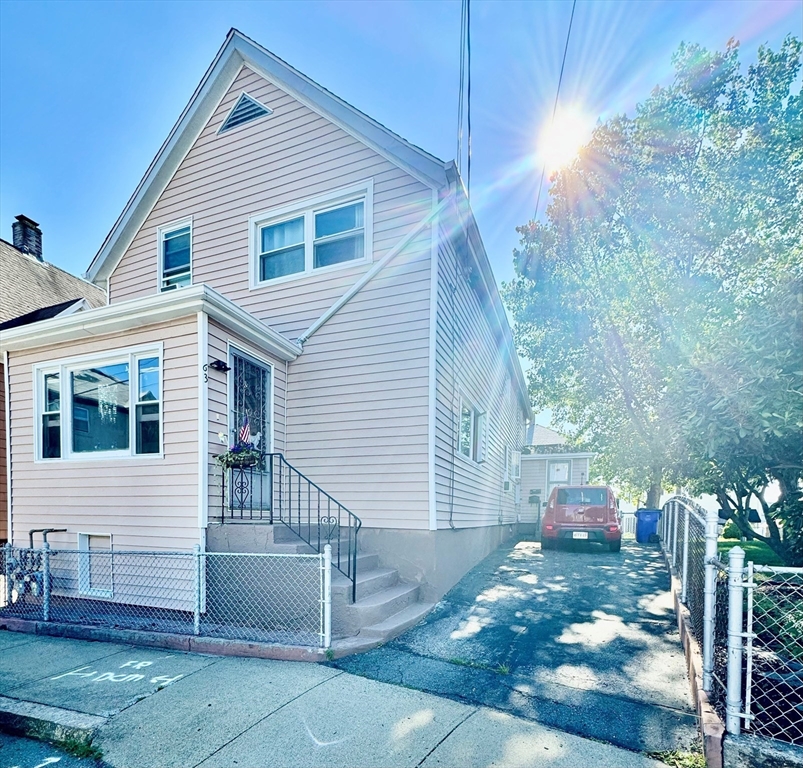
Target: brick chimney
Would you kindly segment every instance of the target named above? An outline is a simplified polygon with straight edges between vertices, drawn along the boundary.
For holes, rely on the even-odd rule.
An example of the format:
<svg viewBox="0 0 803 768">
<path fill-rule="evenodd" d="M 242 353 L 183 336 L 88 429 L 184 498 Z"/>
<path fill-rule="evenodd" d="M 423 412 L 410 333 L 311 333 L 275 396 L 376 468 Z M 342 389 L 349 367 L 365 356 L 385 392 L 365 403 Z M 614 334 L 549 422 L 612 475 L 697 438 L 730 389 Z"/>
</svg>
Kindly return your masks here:
<svg viewBox="0 0 803 768">
<path fill-rule="evenodd" d="M 13 237 L 13 245 L 19 250 L 34 257 L 39 261 L 43 261 L 42 252 L 42 233 L 37 222 L 23 215 L 18 215 L 12 225 Z"/>
</svg>

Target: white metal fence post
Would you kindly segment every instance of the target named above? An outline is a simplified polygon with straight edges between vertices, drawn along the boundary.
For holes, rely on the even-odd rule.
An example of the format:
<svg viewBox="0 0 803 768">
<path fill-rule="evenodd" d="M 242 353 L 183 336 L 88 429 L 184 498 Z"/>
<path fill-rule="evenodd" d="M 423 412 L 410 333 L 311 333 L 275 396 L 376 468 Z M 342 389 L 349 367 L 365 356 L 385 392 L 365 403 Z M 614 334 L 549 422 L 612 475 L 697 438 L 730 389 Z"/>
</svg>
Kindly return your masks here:
<svg viewBox="0 0 803 768">
<path fill-rule="evenodd" d="M 332 556 L 332 549 L 330 543 L 324 546 L 324 638 L 324 648 L 329 649 L 331 645 L 331 578 Z"/>
<path fill-rule="evenodd" d="M 673 527 L 674 531 L 673 534 L 672 557 L 672 566 L 673 570 L 676 570 L 677 560 L 677 549 L 679 530 L 679 508 L 677 502 L 672 503 L 673 511 Z"/>
<path fill-rule="evenodd" d="M 10 542 L 6 542 L 4 546 L 4 566 L 5 588 L 5 605 L 7 606 L 11 605 L 12 597 L 11 568 L 12 546 Z"/>
<path fill-rule="evenodd" d="M 745 552 L 741 547 L 735 546 L 730 550 L 728 569 L 728 631 L 727 654 L 726 711 L 726 728 L 729 733 L 736 735 L 740 734 L 740 722 L 742 683 L 743 619 L 743 581 Z"/>
<path fill-rule="evenodd" d="M 42 553 L 43 557 L 42 566 L 43 618 L 46 623 L 50 618 L 50 547 L 46 540 L 43 544 Z"/>
<path fill-rule="evenodd" d="M 200 544 L 194 544 L 194 551 L 195 577 L 194 593 L 194 626 L 193 631 L 197 637 L 200 633 L 201 599 L 201 551 Z"/>
<path fill-rule="evenodd" d="M 706 510 L 705 550 L 704 614 L 703 619 L 703 690 L 709 693 L 712 689 L 714 637 L 716 604 L 716 566 L 714 562 L 717 558 L 718 512 L 714 510 Z"/>
<path fill-rule="evenodd" d="M 690 515 L 691 511 L 688 507 L 684 507 L 683 543 L 682 566 L 682 578 L 681 601 L 684 605 L 687 603 L 688 585 L 688 554 Z"/>
</svg>

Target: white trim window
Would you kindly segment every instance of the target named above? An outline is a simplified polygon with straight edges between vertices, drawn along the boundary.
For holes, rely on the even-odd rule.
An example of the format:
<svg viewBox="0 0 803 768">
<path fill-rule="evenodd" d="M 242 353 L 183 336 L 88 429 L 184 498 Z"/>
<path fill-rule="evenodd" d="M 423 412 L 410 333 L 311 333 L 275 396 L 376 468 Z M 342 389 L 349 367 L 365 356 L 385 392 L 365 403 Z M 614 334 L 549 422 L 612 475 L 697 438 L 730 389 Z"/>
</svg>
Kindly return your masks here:
<svg viewBox="0 0 803 768">
<path fill-rule="evenodd" d="M 40 365 L 34 368 L 38 422 L 36 445 L 36 460 L 107 458 L 161 455 L 162 443 L 162 351 L 160 346 L 127 350 Z"/>
<path fill-rule="evenodd" d="M 520 499 L 519 493 L 517 490 L 521 480 L 521 452 L 505 446 L 504 471 L 504 491 L 514 491 L 518 504 Z"/>
<path fill-rule="evenodd" d="M 458 434 L 458 453 L 477 463 L 482 463 L 485 459 L 486 431 L 486 424 L 487 418 L 485 413 L 480 411 L 461 396 L 459 411 Z"/>
<path fill-rule="evenodd" d="M 159 227 L 158 232 L 159 274 L 159 291 L 165 291 L 187 286 L 192 284 L 192 219 L 188 219 Z"/>
<path fill-rule="evenodd" d="M 327 196 L 305 201 L 296 205 L 251 217 L 251 287 L 294 279 L 309 274 L 332 270 L 370 261 L 372 250 L 372 182 L 367 182 L 356 187 L 338 191 Z"/>
</svg>

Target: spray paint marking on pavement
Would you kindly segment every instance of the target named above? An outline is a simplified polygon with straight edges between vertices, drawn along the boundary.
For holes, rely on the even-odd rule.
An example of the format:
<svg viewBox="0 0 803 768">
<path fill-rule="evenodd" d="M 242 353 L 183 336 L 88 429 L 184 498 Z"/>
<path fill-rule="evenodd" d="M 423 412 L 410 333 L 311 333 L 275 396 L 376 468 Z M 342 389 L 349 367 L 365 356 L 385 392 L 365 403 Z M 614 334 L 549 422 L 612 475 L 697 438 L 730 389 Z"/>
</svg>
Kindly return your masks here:
<svg viewBox="0 0 803 768">
<path fill-rule="evenodd" d="M 121 673 L 117 672 L 101 671 L 85 666 L 51 678 L 51 680 L 57 680 L 68 677 L 84 678 L 92 682 L 112 682 L 117 683 L 138 682 L 144 680 L 147 675 L 142 673 L 130 672 Z M 149 682 L 163 687 L 182 678 L 184 675 L 180 674 L 176 676 L 160 675 L 152 677 Z M 155 662 L 131 660 L 121 665 L 119 669 L 130 669 L 139 670 L 150 666 Z"/>
</svg>

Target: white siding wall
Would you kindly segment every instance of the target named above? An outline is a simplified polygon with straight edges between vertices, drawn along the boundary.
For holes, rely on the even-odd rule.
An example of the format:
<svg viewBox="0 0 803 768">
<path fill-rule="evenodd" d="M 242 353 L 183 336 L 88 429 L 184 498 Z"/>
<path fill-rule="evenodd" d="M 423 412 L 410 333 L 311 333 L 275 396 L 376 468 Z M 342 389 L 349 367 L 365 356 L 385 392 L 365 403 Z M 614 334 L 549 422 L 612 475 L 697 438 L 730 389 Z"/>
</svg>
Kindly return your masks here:
<svg viewBox="0 0 803 768">
<path fill-rule="evenodd" d="M 174 176 L 110 278 L 112 303 L 157 291 L 157 227 L 188 216 L 193 216 L 193 282 L 208 284 L 290 338 L 297 338 L 372 266 L 365 263 L 253 290 L 249 289 L 248 256 L 248 217 L 373 178 L 373 260 L 377 261 L 401 241 L 432 209 L 431 190 L 325 119 L 245 67 L 236 80 Z M 286 434 L 276 433 L 276 446 L 298 468 L 363 519 L 364 525 L 410 528 L 428 527 L 427 391 L 431 236 L 427 229 L 306 343 L 303 355 L 288 366 Z M 221 135 L 215 133 L 243 90 L 275 110 L 273 115 Z M 218 390 L 219 373 L 210 387 L 210 447 L 216 444 L 219 427 L 213 416 L 222 407 L 224 392 Z M 217 337 L 210 322 L 210 355 L 224 353 L 211 351 Z M 277 426 L 284 423 L 285 415 L 277 413 Z"/>
<path fill-rule="evenodd" d="M 449 517 L 456 527 L 484 526 L 516 521 L 517 512 L 513 491 L 503 491 L 505 448 L 520 449 L 524 436 L 524 413 L 516 397 L 510 373 L 503 361 L 495 331 L 466 275 L 466 255 L 459 256 L 443 231 L 442 244 L 438 257 L 438 302 L 436 362 L 436 436 L 435 456 L 437 523 L 439 528 L 449 527 Z M 455 433 L 459 426 L 459 403 L 461 394 L 480 410 L 487 412 L 485 463 L 478 464 L 457 453 Z"/>
<path fill-rule="evenodd" d="M 536 506 L 528 503 L 529 494 L 531 490 L 539 490 L 542 504 L 542 510 L 548 500 L 546 494 L 546 458 L 537 456 L 522 456 L 522 480 L 521 484 L 522 490 L 521 522 L 535 522 L 538 518 L 538 510 Z"/>
<path fill-rule="evenodd" d="M 157 227 L 192 215 L 193 219 L 193 282 L 208 284 L 290 338 L 296 338 L 371 266 L 364 264 L 250 290 L 248 276 L 248 218 L 373 178 L 374 186 L 373 228 L 375 261 L 380 258 L 413 228 L 431 207 L 431 190 L 325 118 L 309 109 L 249 69 L 244 67 L 173 177 L 110 278 L 110 302 L 115 302 L 157 292 Z M 218 136 L 217 131 L 243 90 L 270 107 L 274 114 Z"/>
<path fill-rule="evenodd" d="M 429 519 L 427 446 L 430 265 L 430 235 L 426 231 L 306 343 L 303 355 L 289 364 L 287 453 L 291 462 L 363 520 L 363 525 L 398 528 L 427 528 Z"/>
<path fill-rule="evenodd" d="M 8 394 L 11 414 L 10 446 L 12 459 L 13 542 L 27 545 L 29 528 L 68 527 L 69 533 L 50 536 L 54 546 L 77 547 L 77 532 L 112 534 L 115 549 L 189 549 L 199 541 L 198 508 L 198 420 L 196 318 L 192 317 L 94 339 L 10 354 Z M 34 462 L 34 386 L 32 368 L 33 364 L 109 351 L 163 340 L 163 417 L 164 457 L 155 458 L 142 457 L 106 460 Z"/>
</svg>

